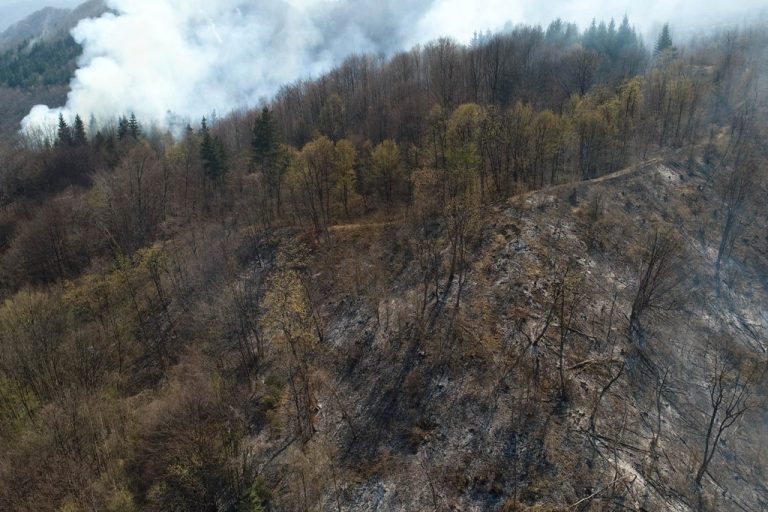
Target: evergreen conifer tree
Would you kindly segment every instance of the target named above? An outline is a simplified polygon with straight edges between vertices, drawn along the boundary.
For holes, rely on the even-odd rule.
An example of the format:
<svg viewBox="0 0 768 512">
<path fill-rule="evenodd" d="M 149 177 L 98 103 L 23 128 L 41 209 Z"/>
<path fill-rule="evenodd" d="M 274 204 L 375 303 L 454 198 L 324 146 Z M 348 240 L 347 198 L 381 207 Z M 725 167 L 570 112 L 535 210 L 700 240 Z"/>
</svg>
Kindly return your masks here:
<svg viewBox="0 0 768 512">
<path fill-rule="evenodd" d="M 226 170 L 227 157 L 223 142 L 219 137 L 211 134 L 205 118 L 202 118 L 200 133 L 201 137 L 201 157 L 206 176 L 213 181 L 221 181 Z"/>
<path fill-rule="evenodd" d="M 80 116 L 76 115 L 73 127 L 73 144 L 76 146 L 81 146 L 86 145 L 88 141 L 85 130 L 85 126 Z"/>
<path fill-rule="evenodd" d="M 671 37 L 668 23 L 663 26 L 662 31 L 657 41 L 654 52 L 655 55 L 659 55 L 668 50 L 673 49 L 673 43 Z"/>
<path fill-rule="evenodd" d="M 127 136 L 129 132 L 129 126 L 128 128 L 129 123 L 127 117 L 121 116 L 118 121 L 117 136 L 119 140 L 123 140 Z"/>
<path fill-rule="evenodd" d="M 128 130 L 128 134 L 135 139 L 138 139 L 141 135 L 141 127 L 134 113 L 131 113 L 130 119 L 128 121 L 127 126 Z"/>
<path fill-rule="evenodd" d="M 55 146 L 60 147 L 69 147 L 73 145 L 73 140 L 72 131 L 66 122 L 62 114 L 60 114 L 58 121 L 57 137 Z"/>
<path fill-rule="evenodd" d="M 278 143 L 277 130 L 271 112 L 266 106 L 254 123 L 252 141 L 253 159 L 254 163 L 262 166 L 269 165 L 274 159 L 278 150 Z"/>
</svg>

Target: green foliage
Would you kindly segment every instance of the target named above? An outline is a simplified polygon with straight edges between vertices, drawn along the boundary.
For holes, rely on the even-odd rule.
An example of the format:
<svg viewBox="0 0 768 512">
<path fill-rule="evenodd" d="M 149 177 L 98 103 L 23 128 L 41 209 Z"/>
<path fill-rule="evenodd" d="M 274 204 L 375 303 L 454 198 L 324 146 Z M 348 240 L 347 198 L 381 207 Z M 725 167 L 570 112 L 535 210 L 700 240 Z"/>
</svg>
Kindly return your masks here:
<svg viewBox="0 0 768 512">
<path fill-rule="evenodd" d="M 263 479 L 259 478 L 241 497 L 237 505 L 236 512 L 265 512 L 266 510 L 264 504 L 269 501 L 270 493 Z"/>
<path fill-rule="evenodd" d="M 25 42 L 10 50 L 0 55 L 0 83 L 9 87 L 27 88 L 37 86 L 62 85 L 69 83 L 76 66 L 76 61 L 83 50 L 70 35 L 65 38 L 51 41 L 33 42 Z"/>
<path fill-rule="evenodd" d="M 258 165 L 270 168 L 273 166 L 278 155 L 279 145 L 279 139 L 275 122 L 272 113 L 266 106 L 254 123 L 253 129 L 252 140 L 253 161 Z"/>
<path fill-rule="evenodd" d="M 127 133 L 136 140 L 141 136 L 141 127 L 134 113 L 131 113 L 130 117 L 127 123 Z"/>
<path fill-rule="evenodd" d="M 227 154 L 222 140 L 218 136 L 211 133 L 205 118 L 203 117 L 200 132 L 201 138 L 200 149 L 200 153 L 203 164 L 206 177 L 214 182 L 220 182 L 223 178 L 227 170 Z"/>
<path fill-rule="evenodd" d="M 72 128 L 73 134 L 73 145 L 78 146 L 82 146 L 88 143 L 87 136 L 85 130 L 85 126 L 80 116 L 76 115 L 74 123 Z"/>
<path fill-rule="evenodd" d="M 123 140 L 128 136 L 129 132 L 129 123 L 127 117 L 121 116 L 118 120 L 117 136 L 119 140 Z"/>
<path fill-rule="evenodd" d="M 87 136 L 85 130 L 85 126 L 79 115 L 76 115 L 73 125 L 69 126 L 65 120 L 63 114 L 59 114 L 55 146 L 60 148 L 77 147 L 85 146 L 88 142 Z"/>
<path fill-rule="evenodd" d="M 252 131 L 251 148 L 251 162 L 261 171 L 271 199 L 274 203 L 275 214 L 280 215 L 282 206 L 282 192 L 284 180 L 290 166 L 290 156 L 286 148 L 281 146 L 277 126 L 272 113 L 266 106 L 255 121 Z"/>
<path fill-rule="evenodd" d="M 74 140 L 72 130 L 68 125 L 64 119 L 63 114 L 59 114 L 56 141 L 55 143 L 57 147 L 68 147 L 74 145 Z"/>
<path fill-rule="evenodd" d="M 673 44 L 668 23 L 664 24 L 664 25 L 655 45 L 654 50 L 654 54 L 657 55 L 661 54 L 668 50 L 673 50 Z"/>
<path fill-rule="evenodd" d="M 339 202 L 343 205 L 344 212 L 349 218 L 350 212 L 350 203 L 354 202 L 357 198 L 356 185 L 357 181 L 356 170 L 358 155 L 357 151 L 352 143 L 346 139 L 342 139 L 336 143 L 335 148 L 336 174 L 336 191 Z"/>
</svg>

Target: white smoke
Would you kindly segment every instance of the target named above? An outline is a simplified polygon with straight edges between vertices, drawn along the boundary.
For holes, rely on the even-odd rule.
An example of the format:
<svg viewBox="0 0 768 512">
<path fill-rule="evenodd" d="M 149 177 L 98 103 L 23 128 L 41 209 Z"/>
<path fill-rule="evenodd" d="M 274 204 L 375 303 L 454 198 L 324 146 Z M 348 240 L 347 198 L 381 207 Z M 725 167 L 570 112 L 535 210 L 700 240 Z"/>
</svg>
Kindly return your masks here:
<svg viewBox="0 0 768 512">
<path fill-rule="evenodd" d="M 621 18 L 625 13 L 643 29 L 666 20 L 724 19 L 729 15 L 742 14 L 762 4 L 760 0 L 725 1 L 673 0 L 650 0 L 641 3 L 634 0 L 545 0 L 538 2 L 523 0 L 276 0 L 106 0 L 113 12 L 96 19 L 83 20 L 72 32 L 84 49 L 65 107 L 35 106 L 22 123 L 22 131 L 54 124 L 60 113 L 70 120 L 78 113 L 84 119 L 106 120 L 133 112 L 141 120 L 168 128 L 178 118 L 196 120 L 215 111 L 221 115 L 242 107 L 251 107 L 272 96 L 281 85 L 321 74 L 353 53 L 389 53 L 445 34 L 466 42 L 475 30 L 499 29 L 507 22 L 545 24 L 557 17 L 586 26 L 591 19 Z"/>
<path fill-rule="evenodd" d="M 106 120 L 133 112 L 139 119 L 165 126 L 178 117 L 197 119 L 212 112 L 225 113 L 238 108 L 253 105 L 275 93 L 281 85 L 306 77 L 316 76 L 330 68 L 351 53 L 388 53 L 403 46 L 406 34 L 413 31 L 413 26 L 402 19 L 418 20 L 431 1 L 415 1 L 395 11 L 393 2 L 365 0 L 273 0 L 245 2 L 241 0 L 108 0 L 107 5 L 116 12 L 80 22 L 71 34 L 84 48 L 65 107 L 36 106 L 22 122 L 22 131 L 55 123 L 60 113 L 70 120 L 77 114 L 86 119 Z"/>
</svg>

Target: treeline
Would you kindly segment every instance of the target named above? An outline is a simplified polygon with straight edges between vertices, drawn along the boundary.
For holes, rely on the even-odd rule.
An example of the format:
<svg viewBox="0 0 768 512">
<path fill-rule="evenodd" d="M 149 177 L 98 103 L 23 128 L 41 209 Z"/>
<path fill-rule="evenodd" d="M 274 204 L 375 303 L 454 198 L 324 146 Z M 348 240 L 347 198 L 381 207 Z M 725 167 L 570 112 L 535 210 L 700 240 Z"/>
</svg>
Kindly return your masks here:
<svg viewBox="0 0 768 512">
<path fill-rule="evenodd" d="M 76 68 L 76 61 L 82 52 L 82 48 L 69 36 L 52 40 L 32 41 L 26 41 L 0 55 L 0 85 L 15 88 L 28 88 L 38 86 L 63 85 L 68 84 Z"/>
<path fill-rule="evenodd" d="M 597 85 L 614 88 L 626 80 L 644 72 L 650 56 L 626 18 L 617 29 L 614 23 L 594 25 L 581 34 L 575 25 L 557 21 L 544 30 L 539 27 L 519 27 L 500 34 L 477 36 L 469 46 L 460 45 L 449 39 L 442 39 L 386 60 L 365 56 L 352 57 L 335 70 L 319 80 L 287 86 L 278 95 L 275 108 L 287 141 L 295 145 L 304 144 L 312 135 L 313 129 L 319 129 L 333 139 L 346 133 L 365 133 L 374 141 L 393 139 L 407 143 L 418 143 L 425 132 L 429 112 L 436 103 L 449 112 L 462 103 L 493 105 L 503 110 L 519 102 L 540 110 L 564 111 L 573 94 L 584 95 Z"/>
<path fill-rule="evenodd" d="M 583 33 L 560 21 L 546 29 L 522 27 L 498 35 L 480 36 L 468 47 L 444 39 L 384 61 L 356 56 L 323 78 L 286 87 L 268 107 L 190 126 L 179 139 L 148 129 L 130 114 L 96 130 L 62 117 L 50 136 L 2 149 L 0 165 L 0 337 L 0 508 L 11 510 L 201 510 L 254 511 L 269 507 L 270 495 L 258 474 L 263 461 L 255 459 L 243 439 L 270 429 L 281 441 L 306 441 L 313 436 L 317 393 L 323 373 L 313 366 L 325 334 L 317 307 L 324 295 L 309 266 L 311 248 L 334 254 L 334 225 L 406 219 L 413 238 L 399 248 L 402 267 L 416 268 L 422 297 L 420 321 L 428 325 L 427 304 L 454 286 L 459 303 L 483 207 L 523 191 L 597 177 L 669 150 L 712 171 L 764 162 L 766 55 L 768 32 L 765 27 L 725 32 L 690 46 L 664 44 L 658 53 L 647 51 L 626 21 L 619 26 L 597 23 Z M 360 268 L 338 280 L 354 280 L 364 297 L 374 297 L 384 285 L 375 267 Z M 329 392 L 343 412 L 343 399 Z"/>
<path fill-rule="evenodd" d="M 758 28 L 722 33 L 690 47 L 674 48 L 665 30 L 653 55 L 643 49 L 626 19 L 620 26 L 596 24 L 580 35 L 572 25 L 556 22 L 546 29 L 522 27 L 494 36 L 480 36 L 466 48 L 445 39 L 379 63 L 368 57 L 355 57 L 321 79 L 287 87 L 268 108 L 189 126 L 180 140 L 142 127 L 131 114 L 91 135 L 79 116 L 69 125 L 63 116 L 50 136 L 37 134 L 34 143 L 6 151 L 0 183 L 0 204 L 6 205 L 1 239 L 23 241 L 21 226 L 34 225 L 35 206 L 23 207 L 23 214 L 9 213 L 72 185 L 109 187 L 125 201 L 109 201 L 111 219 L 122 219 L 99 244 L 126 254 L 152 241 L 161 225 L 171 220 L 189 225 L 237 210 L 253 225 L 299 225 L 322 237 L 332 225 L 370 216 L 389 217 L 417 207 L 426 183 L 433 183 L 442 209 L 456 203 L 480 205 L 506 198 L 517 192 L 601 176 L 663 151 L 676 151 L 692 162 L 698 157 L 713 166 L 742 161 L 759 146 L 764 92 L 758 84 L 765 74 L 766 32 Z M 34 257 L 3 265 L 11 291 L 24 284 L 21 276 L 72 277 L 61 269 L 83 267 L 78 265 L 40 263 L 45 273 L 27 269 Z M 571 59 L 590 55 L 590 80 L 573 87 Z"/>
</svg>

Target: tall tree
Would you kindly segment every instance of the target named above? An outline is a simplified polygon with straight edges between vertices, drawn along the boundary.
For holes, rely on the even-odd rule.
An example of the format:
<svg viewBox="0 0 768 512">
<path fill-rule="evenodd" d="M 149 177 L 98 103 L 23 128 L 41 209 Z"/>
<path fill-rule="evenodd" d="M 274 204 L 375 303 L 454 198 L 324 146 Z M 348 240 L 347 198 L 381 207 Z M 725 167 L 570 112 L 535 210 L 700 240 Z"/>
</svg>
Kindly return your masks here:
<svg viewBox="0 0 768 512">
<path fill-rule="evenodd" d="M 749 368 L 732 367 L 718 358 L 717 365 L 707 384 L 710 400 L 710 405 L 702 455 L 695 477 L 696 486 L 701 486 L 702 480 L 721 443 L 724 433 L 736 425 L 749 408 L 753 406 L 753 387 L 756 382 L 765 375 L 765 370 L 756 366 Z"/>
<path fill-rule="evenodd" d="M 670 33 L 669 25 L 667 22 L 663 27 L 658 39 L 654 50 L 654 54 L 657 55 L 664 53 L 665 51 L 673 49 L 673 44 L 672 39 Z"/>
<path fill-rule="evenodd" d="M 269 108 L 265 107 L 260 115 L 256 120 L 253 127 L 252 142 L 252 157 L 255 164 L 263 166 L 272 163 L 278 153 L 279 141 L 276 124 Z"/>
<path fill-rule="evenodd" d="M 675 290 L 682 284 L 683 278 L 679 268 L 682 260 L 682 248 L 680 242 L 670 234 L 656 232 L 651 242 L 645 263 L 645 269 L 639 280 L 638 287 L 632 306 L 630 317 L 630 336 L 637 341 L 642 341 L 643 336 L 641 321 L 646 313 L 670 311 L 678 306 Z"/>
<path fill-rule="evenodd" d="M 377 146 L 374 150 L 372 155 L 373 169 L 372 168 L 374 178 L 377 183 L 381 197 L 386 204 L 391 204 L 395 198 L 399 182 L 402 169 L 402 162 L 400 152 L 396 143 L 389 138 Z"/>
<path fill-rule="evenodd" d="M 282 184 L 287 168 L 285 153 L 280 150 L 280 138 L 273 114 L 266 106 L 259 117 L 255 120 L 252 132 L 251 148 L 252 152 L 251 158 L 253 165 L 261 170 L 270 201 L 274 201 L 276 214 L 280 215 L 282 200 Z"/>
<path fill-rule="evenodd" d="M 88 142 L 85 130 L 85 126 L 80 116 L 76 115 L 73 127 L 73 142 L 75 146 L 83 146 Z"/>
<path fill-rule="evenodd" d="M 206 176 L 213 181 L 220 181 L 225 173 L 227 164 L 227 157 L 225 148 L 221 139 L 210 132 L 205 117 L 201 122 L 201 128 L 200 132 L 201 138 L 201 156 Z"/>
<path fill-rule="evenodd" d="M 344 210 L 345 215 L 349 218 L 349 206 L 350 200 L 355 194 L 356 175 L 355 170 L 355 166 L 358 158 L 357 151 L 352 143 L 347 139 L 342 139 L 336 143 L 335 148 L 336 178 L 336 191 Z"/>
<path fill-rule="evenodd" d="M 129 133 L 129 124 L 128 120 L 125 116 L 121 116 L 118 120 L 117 135 L 119 140 L 123 140 Z"/>
<path fill-rule="evenodd" d="M 141 127 L 134 113 L 132 113 L 128 121 L 127 126 L 128 130 L 128 134 L 135 139 L 138 139 L 141 135 Z"/>
<path fill-rule="evenodd" d="M 59 114 L 58 123 L 56 145 L 58 147 L 68 147 L 73 145 L 73 138 L 72 131 L 64 119 L 63 114 Z"/>
<path fill-rule="evenodd" d="M 755 171 L 751 164 L 739 166 L 733 170 L 723 194 L 724 217 L 720 243 L 715 264 L 715 281 L 717 294 L 720 295 L 722 286 L 721 276 L 723 260 L 727 261 L 730 257 L 740 230 L 745 204 L 754 188 L 754 177 Z"/>
</svg>

